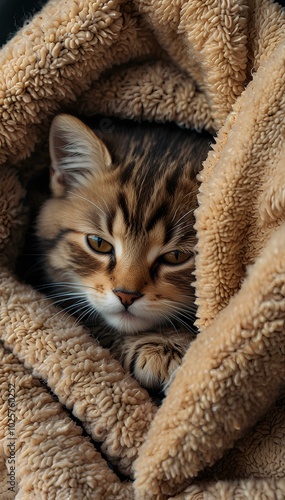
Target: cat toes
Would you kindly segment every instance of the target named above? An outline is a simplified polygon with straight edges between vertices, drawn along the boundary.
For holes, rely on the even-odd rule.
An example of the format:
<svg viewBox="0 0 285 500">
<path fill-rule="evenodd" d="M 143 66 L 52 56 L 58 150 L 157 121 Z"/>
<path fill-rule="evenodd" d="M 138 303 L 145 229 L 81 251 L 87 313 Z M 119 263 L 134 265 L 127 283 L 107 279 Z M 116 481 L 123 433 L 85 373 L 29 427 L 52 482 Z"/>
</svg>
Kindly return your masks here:
<svg viewBox="0 0 285 500">
<path fill-rule="evenodd" d="M 132 357 L 128 356 L 126 360 L 128 364 L 128 369 L 132 374 L 140 383 L 145 388 L 153 390 L 160 389 L 167 386 L 174 373 L 180 365 L 183 357 L 184 353 L 181 349 L 170 343 L 158 343 L 150 342 L 149 344 L 145 344 L 132 353 Z"/>
</svg>

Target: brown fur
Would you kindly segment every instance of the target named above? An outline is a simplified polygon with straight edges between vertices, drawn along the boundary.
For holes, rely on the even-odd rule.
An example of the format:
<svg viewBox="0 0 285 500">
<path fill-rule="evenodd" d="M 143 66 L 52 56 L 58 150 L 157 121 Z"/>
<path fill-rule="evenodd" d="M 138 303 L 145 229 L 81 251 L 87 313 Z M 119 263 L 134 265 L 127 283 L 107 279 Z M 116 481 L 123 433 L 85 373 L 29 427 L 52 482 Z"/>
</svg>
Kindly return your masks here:
<svg viewBox="0 0 285 500">
<path fill-rule="evenodd" d="M 194 212 L 196 205 L 197 182 L 195 176 L 209 148 L 209 139 L 194 133 L 152 126 L 117 125 L 113 131 L 104 135 L 99 129 L 96 135 L 78 119 L 65 115 L 56 116 L 51 129 L 50 148 L 52 163 L 51 187 L 53 195 L 42 208 L 37 225 L 37 231 L 45 258 L 45 265 L 48 278 L 54 285 L 59 300 L 66 299 L 74 305 L 74 311 L 89 324 L 99 313 L 108 326 L 103 341 L 144 386 L 153 388 L 166 383 L 179 364 L 193 336 L 194 296 L 192 285 L 195 253 Z M 101 254 L 102 240 L 111 245 L 112 251 Z M 95 237 L 99 239 L 100 249 L 94 250 L 90 243 L 97 245 Z"/>
</svg>

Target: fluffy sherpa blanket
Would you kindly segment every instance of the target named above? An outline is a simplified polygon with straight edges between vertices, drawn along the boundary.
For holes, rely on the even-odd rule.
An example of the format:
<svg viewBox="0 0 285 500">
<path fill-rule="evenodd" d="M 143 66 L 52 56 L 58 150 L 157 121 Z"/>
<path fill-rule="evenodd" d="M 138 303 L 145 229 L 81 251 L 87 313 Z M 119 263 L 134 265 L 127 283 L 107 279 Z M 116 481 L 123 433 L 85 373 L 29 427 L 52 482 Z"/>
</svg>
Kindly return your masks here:
<svg viewBox="0 0 285 500">
<path fill-rule="evenodd" d="M 285 361 L 285 16 L 281 6 L 269 0 L 153 0 L 49 0 L 45 7 L 0 50 L 0 250 L 1 315 L 0 424 L 0 499 L 41 499 L 254 499 L 285 499 L 285 408 L 284 399 Z M 203 167 L 197 214 L 198 251 L 196 277 L 199 334 L 189 349 L 160 409 L 149 396 L 87 332 L 28 285 L 20 282 L 15 271 L 15 260 L 21 249 L 29 218 L 29 179 L 46 162 L 45 146 L 50 120 L 59 111 L 161 121 L 217 132 L 216 142 Z"/>
</svg>

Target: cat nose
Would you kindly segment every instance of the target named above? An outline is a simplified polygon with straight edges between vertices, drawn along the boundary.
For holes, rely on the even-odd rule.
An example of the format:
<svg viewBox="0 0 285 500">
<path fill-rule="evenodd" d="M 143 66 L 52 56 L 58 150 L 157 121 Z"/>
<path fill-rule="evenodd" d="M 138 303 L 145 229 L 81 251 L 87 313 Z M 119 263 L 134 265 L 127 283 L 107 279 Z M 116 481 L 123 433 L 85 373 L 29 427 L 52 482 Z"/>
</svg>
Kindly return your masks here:
<svg viewBox="0 0 285 500">
<path fill-rule="evenodd" d="M 122 304 L 126 309 L 131 305 L 133 304 L 133 302 L 143 296 L 144 295 L 139 292 L 129 291 L 119 288 L 113 289 L 113 293 L 118 297 Z"/>
</svg>

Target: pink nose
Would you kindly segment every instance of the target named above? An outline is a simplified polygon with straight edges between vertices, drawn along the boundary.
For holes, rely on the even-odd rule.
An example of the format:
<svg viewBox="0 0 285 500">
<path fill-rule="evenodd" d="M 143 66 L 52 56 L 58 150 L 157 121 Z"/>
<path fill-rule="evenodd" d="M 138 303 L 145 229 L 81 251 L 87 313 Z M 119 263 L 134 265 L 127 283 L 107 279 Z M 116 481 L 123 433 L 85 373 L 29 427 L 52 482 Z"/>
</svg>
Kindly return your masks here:
<svg viewBox="0 0 285 500">
<path fill-rule="evenodd" d="M 139 292 L 128 291 L 123 289 L 118 288 L 113 290 L 113 292 L 120 300 L 122 304 L 126 309 L 131 305 L 132 305 L 135 300 L 139 299 L 142 295 L 144 295 Z"/>
</svg>

